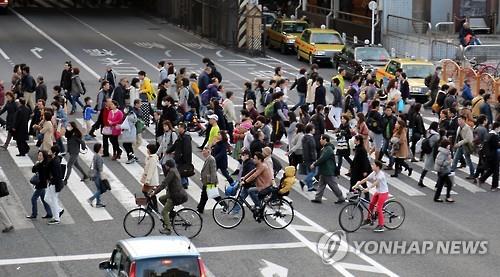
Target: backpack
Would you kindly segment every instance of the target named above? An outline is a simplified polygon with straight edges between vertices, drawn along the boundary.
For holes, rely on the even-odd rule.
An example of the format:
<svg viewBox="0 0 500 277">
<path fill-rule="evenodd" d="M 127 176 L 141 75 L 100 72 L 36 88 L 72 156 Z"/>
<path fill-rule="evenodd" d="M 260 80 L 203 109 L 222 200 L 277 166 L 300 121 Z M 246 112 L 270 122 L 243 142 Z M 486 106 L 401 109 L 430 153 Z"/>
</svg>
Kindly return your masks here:
<svg viewBox="0 0 500 277">
<path fill-rule="evenodd" d="M 427 77 L 425 77 L 424 81 L 424 85 L 429 88 L 430 88 L 431 83 L 432 79 L 432 74 L 428 75 Z"/>
<path fill-rule="evenodd" d="M 428 154 L 432 153 L 433 148 L 430 143 L 430 138 L 435 134 L 431 134 L 429 137 L 425 138 L 422 142 L 421 149 L 421 153 L 426 154 Z"/>
<path fill-rule="evenodd" d="M 273 101 L 271 102 L 265 107 L 264 112 L 265 117 L 269 118 L 273 117 L 275 112 L 274 109 L 274 105 L 276 102 L 277 101 Z"/>
<path fill-rule="evenodd" d="M 370 130 L 375 133 L 380 134 L 378 133 L 382 133 L 381 124 L 382 126 L 381 122 L 372 116 L 369 116 L 367 119 L 367 123 L 369 130 Z"/>
<path fill-rule="evenodd" d="M 83 82 L 84 81 L 80 81 L 81 85 L 83 92 L 82 90 L 82 95 L 85 95 L 87 91 L 85 86 Z"/>
<path fill-rule="evenodd" d="M 187 102 L 190 107 L 196 107 L 197 105 L 194 93 L 191 89 L 188 89 L 188 98 Z"/>
</svg>

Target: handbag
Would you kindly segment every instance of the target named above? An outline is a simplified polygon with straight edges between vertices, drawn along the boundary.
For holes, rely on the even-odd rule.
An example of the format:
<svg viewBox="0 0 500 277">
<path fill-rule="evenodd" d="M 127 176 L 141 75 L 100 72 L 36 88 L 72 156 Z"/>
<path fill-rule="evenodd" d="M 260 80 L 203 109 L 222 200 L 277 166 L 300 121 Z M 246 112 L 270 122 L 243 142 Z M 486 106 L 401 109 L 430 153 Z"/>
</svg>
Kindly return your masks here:
<svg viewBox="0 0 500 277">
<path fill-rule="evenodd" d="M 220 196 L 219 193 L 219 191 L 216 184 L 208 184 L 207 183 L 206 188 L 207 195 L 209 199 L 213 199 Z"/>
<path fill-rule="evenodd" d="M 104 126 L 101 131 L 102 134 L 105 135 L 112 135 L 112 128 L 109 126 Z"/>
<path fill-rule="evenodd" d="M 178 163 L 177 168 L 181 177 L 185 177 L 184 178 L 193 176 L 195 173 L 194 166 L 191 164 L 179 164 Z"/>
<path fill-rule="evenodd" d="M 109 181 L 106 179 L 102 179 L 101 182 L 101 193 L 103 193 L 109 190 L 111 190 L 111 187 Z"/>
<path fill-rule="evenodd" d="M 7 183 L 5 182 L 0 182 L 0 197 L 4 197 L 9 195 L 9 192 L 7 187 Z"/>
<path fill-rule="evenodd" d="M 36 174 L 31 177 L 29 182 L 34 186 L 37 186 L 40 182 L 39 177 L 39 173 L 37 172 Z"/>
</svg>

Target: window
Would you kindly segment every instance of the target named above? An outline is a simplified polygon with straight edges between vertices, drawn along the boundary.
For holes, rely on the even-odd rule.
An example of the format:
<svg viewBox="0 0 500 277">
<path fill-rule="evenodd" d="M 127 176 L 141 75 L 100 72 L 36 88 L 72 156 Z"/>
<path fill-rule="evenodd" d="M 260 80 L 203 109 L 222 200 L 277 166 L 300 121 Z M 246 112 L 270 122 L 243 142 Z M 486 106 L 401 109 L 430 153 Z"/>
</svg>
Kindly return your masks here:
<svg viewBox="0 0 500 277">
<path fill-rule="evenodd" d="M 113 271 L 120 272 L 121 268 L 122 270 L 121 264 L 122 256 L 122 252 L 121 248 L 117 247 L 113 252 L 111 259 L 111 266 L 112 264 Z"/>
<path fill-rule="evenodd" d="M 186 256 L 188 257 L 161 258 L 157 258 L 142 260 L 137 263 L 137 270 L 138 276 L 180 276 L 199 277 L 200 275 L 198 261 L 198 257 L 192 256 Z"/>
<path fill-rule="evenodd" d="M 302 40 L 305 42 L 309 43 L 310 41 L 310 35 L 311 37 L 310 33 L 311 35 L 310 31 L 305 31 L 302 36 Z"/>
<path fill-rule="evenodd" d="M 368 61 L 385 61 L 389 60 L 389 55 L 387 51 L 383 48 L 371 47 L 359 47 L 355 49 L 356 57 L 357 60 Z"/>
<path fill-rule="evenodd" d="M 341 37 L 337 34 L 333 33 L 314 33 L 311 38 L 311 42 L 313 42 L 317 44 L 343 44 Z"/>
<path fill-rule="evenodd" d="M 278 21 L 275 21 L 272 26 L 272 28 L 271 26 L 272 30 L 279 32 L 280 32 L 280 25 Z"/>
<path fill-rule="evenodd" d="M 283 23 L 283 26 L 282 31 L 288 33 L 301 33 L 308 27 L 306 23 L 294 23 L 286 22 L 288 23 Z"/>
<path fill-rule="evenodd" d="M 434 70 L 434 66 L 432 65 L 420 64 L 409 64 L 407 65 L 403 65 L 403 71 L 407 74 L 407 78 L 418 78 L 422 79 L 428 76 L 433 74 Z"/>
</svg>

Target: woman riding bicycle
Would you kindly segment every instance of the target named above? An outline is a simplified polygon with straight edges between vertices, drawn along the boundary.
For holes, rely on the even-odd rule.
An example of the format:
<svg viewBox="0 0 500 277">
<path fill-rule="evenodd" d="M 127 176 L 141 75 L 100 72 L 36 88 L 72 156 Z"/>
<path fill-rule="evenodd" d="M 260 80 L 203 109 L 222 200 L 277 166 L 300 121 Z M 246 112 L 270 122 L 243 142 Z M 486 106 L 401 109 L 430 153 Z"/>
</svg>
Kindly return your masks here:
<svg viewBox="0 0 500 277">
<path fill-rule="evenodd" d="M 167 160 L 164 165 L 167 174 L 161 184 L 149 193 L 148 197 L 153 197 L 157 194 L 164 189 L 166 189 L 166 194 L 160 197 L 159 200 L 164 206 L 162 212 L 164 227 L 159 233 L 169 235 L 171 234 L 171 228 L 170 213 L 176 205 L 180 205 L 184 203 L 188 200 L 187 194 L 184 188 L 182 187 L 179 173 L 175 166 L 175 162 L 172 160 Z"/>
<path fill-rule="evenodd" d="M 378 159 L 372 165 L 372 172 L 365 178 L 357 182 L 353 189 L 357 188 L 368 181 L 369 181 L 373 184 L 362 191 L 367 194 L 370 188 L 376 187 L 376 192 L 373 196 L 370 202 L 369 207 L 369 212 L 366 219 L 365 218 L 364 224 L 370 224 L 371 220 L 370 216 L 374 210 L 375 204 L 377 208 L 378 218 L 378 226 L 372 231 L 377 232 L 384 232 L 384 224 L 383 207 L 385 202 L 388 198 L 389 194 L 387 181 L 385 173 L 381 170 L 383 165 Z"/>
</svg>

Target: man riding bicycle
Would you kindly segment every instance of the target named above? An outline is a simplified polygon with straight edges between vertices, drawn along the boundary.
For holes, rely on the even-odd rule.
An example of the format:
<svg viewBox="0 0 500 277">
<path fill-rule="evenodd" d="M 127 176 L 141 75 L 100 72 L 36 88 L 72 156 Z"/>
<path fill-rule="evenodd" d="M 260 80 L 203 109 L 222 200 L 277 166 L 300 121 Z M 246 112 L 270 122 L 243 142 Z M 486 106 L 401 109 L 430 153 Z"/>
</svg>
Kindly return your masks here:
<svg viewBox="0 0 500 277">
<path fill-rule="evenodd" d="M 248 192 L 252 200 L 255 204 L 255 211 L 258 211 L 260 209 L 260 205 L 261 199 L 265 198 L 269 194 L 271 194 L 275 189 L 272 184 L 273 177 L 264 161 L 264 155 L 260 152 L 256 152 L 254 155 L 255 169 L 243 177 L 241 181 L 241 185 L 244 186 L 251 183 L 255 180 L 255 187 L 248 188 Z"/>
<path fill-rule="evenodd" d="M 164 206 L 162 213 L 164 224 L 163 229 L 159 230 L 161 234 L 171 235 L 171 226 L 170 213 L 176 205 L 180 205 L 184 203 L 188 200 L 187 194 L 184 188 L 182 187 L 180 175 L 177 169 L 173 160 L 167 160 L 164 165 L 167 172 L 167 174 L 161 184 L 148 194 L 150 198 L 154 196 L 164 189 L 166 189 L 166 194 L 160 197 L 159 200 Z"/>
<path fill-rule="evenodd" d="M 361 187 L 361 185 L 369 181 L 373 184 L 362 191 L 367 194 L 370 188 L 376 187 L 376 192 L 373 196 L 370 202 L 369 207 L 369 212 L 366 219 L 365 218 L 364 224 L 370 224 L 371 222 L 370 213 L 371 215 L 373 211 L 376 204 L 378 216 L 378 226 L 372 231 L 377 232 L 384 232 L 384 221 L 383 208 L 384 204 L 388 198 L 389 194 L 388 186 L 386 177 L 385 173 L 381 170 L 383 165 L 379 160 L 375 160 L 375 161 L 372 165 L 372 172 L 365 178 L 357 182 L 353 188 L 354 189 Z"/>
</svg>

